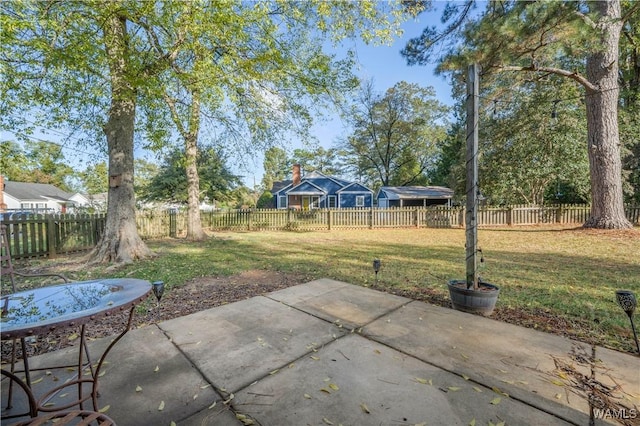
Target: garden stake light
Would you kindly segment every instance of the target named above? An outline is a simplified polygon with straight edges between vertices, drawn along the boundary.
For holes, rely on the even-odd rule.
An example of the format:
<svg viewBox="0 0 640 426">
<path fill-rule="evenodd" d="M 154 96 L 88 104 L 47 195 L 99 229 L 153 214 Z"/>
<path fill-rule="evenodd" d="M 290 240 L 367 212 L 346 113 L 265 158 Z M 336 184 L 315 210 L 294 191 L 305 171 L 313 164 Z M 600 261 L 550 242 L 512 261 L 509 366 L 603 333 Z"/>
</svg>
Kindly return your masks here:
<svg viewBox="0 0 640 426">
<path fill-rule="evenodd" d="M 159 306 L 159 303 L 161 299 L 164 292 L 164 282 L 162 281 L 156 281 L 152 283 L 153 292 L 157 300 Z"/>
<path fill-rule="evenodd" d="M 640 353 L 640 347 L 633 320 L 633 314 L 637 305 L 637 301 L 635 295 L 632 291 L 628 290 L 617 290 L 616 293 L 617 302 L 627 315 L 631 323 L 634 338 L 639 355 Z"/>
<path fill-rule="evenodd" d="M 381 263 L 379 259 L 374 259 L 373 262 L 373 268 L 375 273 L 375 277 L 376 285 L 378 282 L 378 272 L 380 271 Z"/>
</svg>

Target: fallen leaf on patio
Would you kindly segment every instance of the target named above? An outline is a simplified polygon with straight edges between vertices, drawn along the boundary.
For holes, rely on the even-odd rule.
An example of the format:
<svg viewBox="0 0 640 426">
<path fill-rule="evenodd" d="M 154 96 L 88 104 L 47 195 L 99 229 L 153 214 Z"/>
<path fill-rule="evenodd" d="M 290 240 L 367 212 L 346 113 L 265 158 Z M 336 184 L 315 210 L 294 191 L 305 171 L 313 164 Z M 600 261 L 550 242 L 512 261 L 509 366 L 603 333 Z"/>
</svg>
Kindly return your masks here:
<svg viewBox="0 0 640 426">
<path fill-rule="evenodd" d="M 505 426 L 505 422 L 503 421 L 502 421 L 498 423 L 497 422 L 496 426 Z"/>
<path fill-rule="evenodd" d="M 511 380 L 502 380 L 502 382 L 509 384 L 515 384 L 515 382 Z"/>
<path fill-rule="evenodd" d="M 77 333 L 75 333 L 71 334 L 68 338 L 68 340 L 74 340 L 78 338 L 79 337 Z"/>
<path fill-rule="evenodd" d="M 428 384 L 428 380 L 421 378 L 415 378 L 415 381 L 422 384 Z"/>
<path fill-rule="evenodd" d="M 209 409 L 211 409 L 215 407 L 217 403 L 215 400 L 208 408 Z"/>
<path fill-rule="evenodd" d="M 557 393 L 555 396 L 556 399 L 562 399 L 563 396 L 561 395 L 563 394 Z"/>
<path fill-rule="evenodd" d="M 497 405 L 501 402 L 501 398 L 499 397 L 495 397 L 490 403 L 493 405 Z"/>
<path fill-rule="evenodd" d="M 315 361 L 319 360 L 321 358 L 314 356 L 310 356 L 311 359 Z"/>
<path fill-rule="evenodd" d="M 366 414 L 370 414 L 370 411 L 365 403 L 361 403 L 360 406 L 363 412 L 368 413 Z"/>
<path fill-rule="evenodd" d="M 163 411 L 165 406 L 165 402 L 163 401 L 161 401 L 158 408 L 158 411 Z"/>
<path fill-rule="evenodd" d="M 469 356 L 466 355 L 461 353 L 460 355 L 465 359 L 469 359 Z"/>
<path fill-rule="evenodd" d="M 308 394 L 305 393 L 304 396 L 304 398 L 308 399 L 312 399 L 312 397 Z"/>
<path fill-rule="evenodd" d="M 135 390 L 136 392 L 140 392 L 142 391 L 142 387 L 138 385 Z"/>
<path fill-rule="evenodd" d="M 379 354 L 381 354 L 381 351 L 377 349 L 376 350 L 375 348 L 374 353 Z"/>
<path fill-rule="evenodd" d="M 177 426 L 175 422 L 173 421 L 171 421 L 170 424 L 170 426 Z"/>
<path fill-rule="evenodd" d="M 564 386 L 564 383 L 558 380 L 553 379 L 552 381 L 551 379 L 551 383 L 558 386 Z"/>
<path fill-rule="evenodd" d="M 99 373 L 98 377 L 102 377 L 106 374 L 106 370 L 103 370 L 103 371 Z"/>
<path fill-rule="evenodd" d="M 50 407 L 55 406 L 55 404 L 51 402 L 47 402 L 49 403 L 46 403 L 42 406 L 46 407 Z"/>
<path fill-rule="evenodd" d="M 45 371 L 45 375 L 52 375 L 52 372 L 50 370 L 46 370 L 48 371 Z"/>
<path fill-rule="evenodd" d="M 196 394 L 193 396 L 193 400 L 197 399 L 198 398 L 198 394 Z"/>
<path fill-rule="evenodd" d="M 64 393 L 60 395 L 59 394 L 59 398 L 63 398 L 69 395 L 67 394 L 69 393 Z"/>
<path fill-rule="evenodd" d="M 332 390 L 336 391 L 340 389 L 339 388 L 336 384 L 332 383 L 328 385 Z"/>
<path fill-rule="evenodd" d="M 236 418 L 242 422 L 245 426 L 253 425 L 254 423 L 254 421 L 246 416 L 246 415 L 238 413 L 236 413 Z"/>
<path fill-rule="evenodd" d="M 201 386 L 200 389 L 205 389 L 211 386 L 210 384 L 208 384 Z"/>
<path fill-rule="evenodd" d="M 295 367 L 295 363 L 292 363 L 288 365 L 289 370 L 290 369 Z"/>
<path fill-rule="evenodd" d="M 451 386 L 447 388 L 449 389 L 448 390 L 453 392 L 458 391 L 462 388 L 459 387 Z"/>
<path fill-rule="evenodd" d="M 508 371 L 507 370 L 499 369 L 497 370 L 503 373 L 507 373 Z"/>
<path fill-rule="evenodd" d="M 474 386 L 473 389 L 477 392 L 482 393 L 483 391 L 483 390 L 476 386 Z"/>
<path fill-rule="evenodd" d="M 324 423 L 325 423 L 329 425 L 333 425 L 334 423 L 329 420 L 326 417 L 322 419 Z"/>
<path fill-rule="evenodd" d="M 225 405 L 231 402 L 234 398 L 234 394 L 232 393 L 230 394 L 229 395 L 229 396 L 227 400 L 223 401 L 223 405 L 224 403 Z"/>
<path fill-rule="evenodd" d="M 158 372 L 159 370 L 159 366 L 156 366 L 154 370 L 154 372 Z"/>
<path fill-rule="evenodd" d="M 469 380 L 470 378 L 470 377 L 463 374 L 462 376 L 464 380 Z"/>
<path fill-rule="evenodd" d="M 568 376 L 564 372 L 560 372 L 559 371 L 558 376 L 561 378 L 566 380 L 567 378 L 568 380 Z"/>
<path fill-rule="evenodd" d="M 277 369 L 272 371 L 268 374 L 270 375 L 273 375 L 277 373 L 279 370 L 280 369 Z"/>
<path fill-rule="evenodd" d="M 36 384 L 43 381 L 43 377 L 41 377 L 31 382 L 32 386 L 34 384 Z"/>
<path fill-rule="evenodd" d="M 103 407 L 99 410 L 100 413 L 104 413 L 108 411 L 110 409 L 110 405 L 107 405 Z"/>
<path fill-rule="evenodd" d="M 469 426 L 475 426 L 476 424 L 476 419 L 474 418 L 469 422 Z"/>
<path fill-rule="evenodd" d="M 201 343 L 201 341 L 199 341 L 195 344 L 198 345 L 202 344 Z"/>
<path fill-rule="evenodd" d="M 509 395 L 498 388 L 494 386 L 492 389 L 495 393 L 497 393 L 506 397 L 509 397 Z"/>
<path fill-rule="evenodd" d="M 331 394 L 331 391 L 325 388 L 322 388 L 319 390 L 328 394 Z"/>
<path fill-rule="evenodd" d="M 517 382 L 524 385 L 528 385 L 528 383 L 529 382 L 520 380 Z"/>
</svg>

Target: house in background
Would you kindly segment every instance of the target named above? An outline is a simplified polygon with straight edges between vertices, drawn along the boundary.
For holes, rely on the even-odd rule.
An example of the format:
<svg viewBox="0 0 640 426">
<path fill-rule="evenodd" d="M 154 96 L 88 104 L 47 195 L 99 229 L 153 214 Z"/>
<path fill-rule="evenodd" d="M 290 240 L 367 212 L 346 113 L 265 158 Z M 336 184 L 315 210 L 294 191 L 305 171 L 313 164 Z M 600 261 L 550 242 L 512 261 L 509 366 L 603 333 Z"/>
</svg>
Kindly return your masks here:
<svg viewBox="0 0 640 426">
<path fill-rule="evenodd" d="M 38 213 L 67 213 L 68 208 L 73 207 L 76 203 L 70 198 L 74 195 L 64 191 L 51 184 L 46 184 L 6 181 L 2 178 L 2 184 L 3 190 L 1 204 L 3 204 L 4 209 L 8 211 L 18 211 Z"/>
<path fill-rule="evenodd" d="M 281 209 L 288 208 L 306 210 L 317 208 L 352 208 L 360 207 L 372 208 L 374 192 L 361 184 L 328 176 L 316 171 L 301 176 L 300 165 L 296 164 L 293 168 L 293 180 L 273 183 L 272 192 L 276 208 Z"/>
<path fill-rule="evenodd" d="M 106 212 L 107 206 L 108 192 L 103 192 L 105 193 L 92 194 L 74 193 L 70 198 L 76 205 L 76 207 L 80 207 L 91 212 Z"/>
<path fill-rule="evenodd" d="M 379 208 L 398 207 L 425 207 L 437 205 L 443 205 L 450 206 L 455 191 L 445 187 L 435 186 L 385 186 L 380 188 L 376 196 Z"/>
</svg>

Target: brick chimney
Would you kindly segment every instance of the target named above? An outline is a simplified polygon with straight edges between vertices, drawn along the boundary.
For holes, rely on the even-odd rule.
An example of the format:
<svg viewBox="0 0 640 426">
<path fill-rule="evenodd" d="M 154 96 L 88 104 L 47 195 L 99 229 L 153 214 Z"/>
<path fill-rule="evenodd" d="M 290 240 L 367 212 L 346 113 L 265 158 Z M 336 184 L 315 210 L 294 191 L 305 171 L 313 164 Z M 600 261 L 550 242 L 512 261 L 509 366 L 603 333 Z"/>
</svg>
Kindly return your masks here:
<svg viewBox="0 0 640 426">
<path fill-rule="evenodd" d="M 0 211 L 4 211 L 8 208 L 4 200 L 4 188 L 5 190 L 4 176 L 0 174 Z"/>
<path fill-rule="evenodd" d="M 293 167 L 293 186 L 297 186 L 301 181 L 301 168 L 300 164 L 294 164 Z"/>
</svg>

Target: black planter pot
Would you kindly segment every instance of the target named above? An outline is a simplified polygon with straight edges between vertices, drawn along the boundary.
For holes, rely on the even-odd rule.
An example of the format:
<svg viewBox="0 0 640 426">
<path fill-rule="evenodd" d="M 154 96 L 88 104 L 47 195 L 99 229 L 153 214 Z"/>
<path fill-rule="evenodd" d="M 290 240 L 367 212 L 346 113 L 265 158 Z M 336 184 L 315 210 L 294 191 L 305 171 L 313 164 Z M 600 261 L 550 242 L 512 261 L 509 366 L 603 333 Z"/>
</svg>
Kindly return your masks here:
<svg viewBox="0 0 640 426">
<path fill-rule="evenodd" d="M 471 313 L 478 313 L 487 316 L 492 314 L 500 291 L 499 287 L 488 283 L 479 283 L 479 290 L 467 289 L 465 280 L 452 280 L 448 282 L 448 287 L 451 301 L 454 309 Z"/>
</svg>

